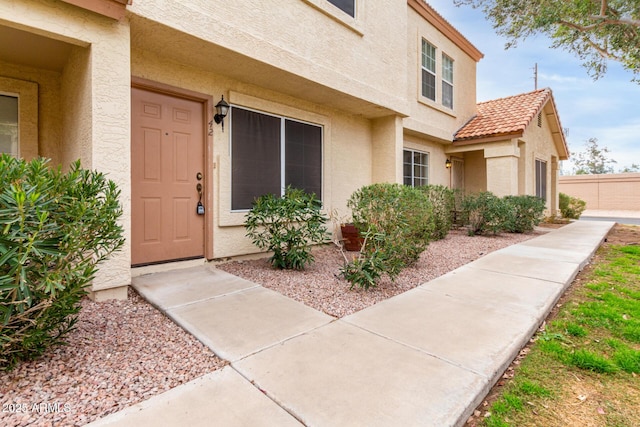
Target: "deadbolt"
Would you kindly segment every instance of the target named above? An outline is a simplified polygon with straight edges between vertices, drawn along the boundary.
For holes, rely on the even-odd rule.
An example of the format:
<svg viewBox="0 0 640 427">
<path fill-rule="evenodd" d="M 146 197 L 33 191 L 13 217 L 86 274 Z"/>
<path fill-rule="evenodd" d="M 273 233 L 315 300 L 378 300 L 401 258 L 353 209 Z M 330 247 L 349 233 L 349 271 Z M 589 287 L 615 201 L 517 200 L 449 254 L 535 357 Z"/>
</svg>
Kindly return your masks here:
<svg viewBox="0 0 640 427">
<path fill-rule="evenodd" d="M 202 192 L 202 184 L 200 183 L 198 183 L 196 187 L 196 188 L 199 194 L 200 193 Z"/>
<path fill-rule="evenodd" d="M 203 176 L 201 172 L 198 172 L 196 175 L 196 177 L 198 181 L 202 180 Z"/>
</svg>

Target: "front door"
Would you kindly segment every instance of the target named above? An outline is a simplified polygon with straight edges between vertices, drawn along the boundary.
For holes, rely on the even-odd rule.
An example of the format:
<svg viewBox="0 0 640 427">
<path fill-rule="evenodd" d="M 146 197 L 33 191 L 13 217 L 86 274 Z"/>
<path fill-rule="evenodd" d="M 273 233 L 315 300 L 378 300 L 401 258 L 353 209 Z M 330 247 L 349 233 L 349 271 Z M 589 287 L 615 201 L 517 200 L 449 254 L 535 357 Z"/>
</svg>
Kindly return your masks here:
<svg viewBox="0 0 640 427">
<path fill-rule="evenodd" d="M 204 216 L 197 212 L 199 199 L 205 205 L 200 195 L 204 193 L 204 148 L 203 103 L 136 88 L 132 88 L 132 140 L 131 144 L 132 178 L 132 266 L 175 260 L 204 257 Z"/>
</svg>

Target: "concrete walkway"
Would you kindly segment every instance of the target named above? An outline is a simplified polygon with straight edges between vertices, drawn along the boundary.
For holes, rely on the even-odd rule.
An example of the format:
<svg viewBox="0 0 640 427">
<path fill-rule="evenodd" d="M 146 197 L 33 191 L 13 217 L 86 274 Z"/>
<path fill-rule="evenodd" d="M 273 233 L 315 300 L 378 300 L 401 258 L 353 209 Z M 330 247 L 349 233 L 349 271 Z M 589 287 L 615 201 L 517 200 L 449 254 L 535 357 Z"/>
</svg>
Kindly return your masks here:
<svg viewBox="0 0 640 427">
<path fill-rule="evenodd" d="M 142 295 L 222 357 L 231 362 L 229 366 L 95 422 L 91 426 L 301 426 L 461 426 L 546 317 L 562 293 L 584 267 L 612 227 L 612 222 L 578 221 L 528 241 L 495 252 L 414 289 L 338 320 L 255 284 L 207 266 L 137 277 L 133 285 Z"/>
</svg>

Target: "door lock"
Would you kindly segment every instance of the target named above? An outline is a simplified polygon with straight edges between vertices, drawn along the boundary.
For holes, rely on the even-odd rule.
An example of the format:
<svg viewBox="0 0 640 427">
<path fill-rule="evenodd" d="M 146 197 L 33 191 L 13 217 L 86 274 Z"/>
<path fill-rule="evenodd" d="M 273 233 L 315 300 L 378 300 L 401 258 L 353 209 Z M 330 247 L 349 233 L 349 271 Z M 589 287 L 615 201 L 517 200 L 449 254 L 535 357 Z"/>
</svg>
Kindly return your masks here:
<svg viewBox="0 0 640 427">
<path fill-rule="evenodd" d="M 198 181 L 202 180 L 203 176 L 201 172 L 198 172 L 196 175 L 196 177 Z"/>
</svg>

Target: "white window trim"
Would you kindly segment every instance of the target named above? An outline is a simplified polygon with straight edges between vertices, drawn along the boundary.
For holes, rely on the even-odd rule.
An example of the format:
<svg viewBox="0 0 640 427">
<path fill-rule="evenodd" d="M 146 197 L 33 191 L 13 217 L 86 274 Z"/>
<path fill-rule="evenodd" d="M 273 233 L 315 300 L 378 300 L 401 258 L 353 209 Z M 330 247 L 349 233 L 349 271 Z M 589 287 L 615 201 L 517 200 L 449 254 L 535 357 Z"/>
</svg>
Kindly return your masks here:
<svg viewBox="0 0 640 427">
<path fill-rule="evenodd" d="M 451 63 L 451 68 L 452 80 L 450 81 L 445 78 L 445 74 L 443 69 L 441 81 L 446 83 L 450 85 L 452 91 L 451 102 L 452 106 L 448 106 L 444 104 L 444 92 L 442 89 L 441 99 L 441 103 L 444 108 L 453 109 L 454 104 L 454 88 L 455 88 L 453 80 L 455 79 L 455 74 L 454 66 L 455 62 L 453 58 L 442 51 L 441 56 L 442 68 L 445 64 L 445 56 Z"/>
<path fill-rule="evenodd" d="M 419 62 L 421 71 L 419 77 L 420 84 L 419 85 L 419 91 L 421 98 L 430 102 L 437 103 L 438 95 L 438 73 L 437 75 L 438 67 L 437 56 L 438 50 L 437 46 L 432 43 L 427 39 L 423 37 L 421 37 L 419 49 Z M 422 91 L 422 87 L 424 83 L 422 80 L 422 72 L 423 70 L 430 74 L 434 76 L 434 100 L 424 95 Z M 425 42 L 434 48 L 434 70 L 432 71 L 425 67 L 423 63 L 424 52 L 423 48 Z"/>
<path fill-rule="evenodd" d="M 404 146 L 403 149 L 403 155 L 404 151 L 408 151 L 412 153 L 411 160 L 411 187 L 416 187 L 415 184 L 414 166 L 415 164 L 413 161 L 413 153 L 418 153 L 427 155 L 427 165 L 426 163 L 427 170 L 427 174 L 426 178 L 427 182 L 425 185 L 430 185 L 430 174 L 431 170 L 430 165 L 431 157 L 431 153 L 427 151 L 412 148 Z M 403 170 L 403 184 L 405 175 Z M 404 167 L 404 160 L 403 165 Z"/>
</svg>

